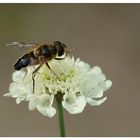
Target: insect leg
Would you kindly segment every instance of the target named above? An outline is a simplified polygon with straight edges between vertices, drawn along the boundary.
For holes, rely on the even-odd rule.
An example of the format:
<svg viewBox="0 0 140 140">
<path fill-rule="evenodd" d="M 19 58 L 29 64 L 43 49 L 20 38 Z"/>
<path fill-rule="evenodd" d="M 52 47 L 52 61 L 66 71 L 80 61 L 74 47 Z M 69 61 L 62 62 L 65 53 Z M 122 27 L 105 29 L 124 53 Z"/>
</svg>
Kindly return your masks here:
<svg viewBox="0 0 140 140">
<path fill-rule="evenodd" d="M 74 55 L 71 53 L 75 50 L 73 49 L 69 49 L 65 47 L 66 57 L 69 53 L 70 56 Z"/>
<path fill-rule="evenodd" d="M 58 76 L 51 68 L 47 62 L 46 63 L 47 66 L 50 70 L 59 80 L 60 81 L 59 77 Z"/>
<path fill-rule="evenodd" d="M 36 75 L 37 72 L 46 61 L 47 60 L 43 60 L 38 67 L 34 70 L 32 74 L 33 86 L 33 92 L 34 94 L 35 81 L 35 79 L 34 79 Z"/>
</svg>

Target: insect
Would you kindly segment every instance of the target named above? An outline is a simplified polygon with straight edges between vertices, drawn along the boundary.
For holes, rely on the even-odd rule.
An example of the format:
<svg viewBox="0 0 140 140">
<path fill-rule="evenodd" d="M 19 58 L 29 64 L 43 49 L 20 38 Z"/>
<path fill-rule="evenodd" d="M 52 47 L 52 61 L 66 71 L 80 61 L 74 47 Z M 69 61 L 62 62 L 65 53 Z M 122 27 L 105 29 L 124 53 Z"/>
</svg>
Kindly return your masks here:
<svg viewBox="0 0 140 140">
<path fill-rule="evenodd" d="M 33 94 L 34 92 L 35 80 L 35 76 L 38 71 L 42 66 L 44 64 L 48 65 L 47 66 L 58 79 L 59 79 L 57 75 L 51 68 L 48 63 L 51 59 L 60 60 L 65 59 L 68 53 L 72 52 L 72 50 L 69 50 L 64 43 L 63 43 L 59 41 L 54 41 L 52 45 L 44 44 L 41 45 L 37 44 L 29 44 L 22 42 L 12 42 L 5 45 L 10 46 L 15 46 L 21 48 L 31 48 L 31 49 L 28 53 L 24 54 L 21 58 L 18 59 L 14 66 L 15 71 L 16 70 L 20 70 L 29 66 L 36 65 L 38 65 L 38 67 L 34 70 L 32 74 L 33 86 Z M 66 55 L 62 58 L 61 56 L 65 55 L 64 54 Z"/>
</svg>

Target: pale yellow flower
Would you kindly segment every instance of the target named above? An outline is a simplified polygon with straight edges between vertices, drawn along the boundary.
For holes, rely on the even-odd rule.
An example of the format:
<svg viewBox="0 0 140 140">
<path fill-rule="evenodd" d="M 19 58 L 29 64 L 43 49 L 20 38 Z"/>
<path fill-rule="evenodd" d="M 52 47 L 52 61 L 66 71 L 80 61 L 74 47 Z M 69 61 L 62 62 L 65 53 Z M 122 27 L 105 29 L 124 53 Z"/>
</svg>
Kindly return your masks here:
<svg viewBox="0 0 140 140">
<path fill-rule="evenodd" d="M 92 106 L 96 106 L 102 104 L 107 98 L 108 97 L 104 97 L 104 92 L 110 88 L 112 84 L 111 80 L 106 80 L 106 76 L 103 73 L 100 67 L 96 66 L 92 67 L 91 69 L 90 65 L 84 62 L 79 59 L 75 60 L 74 57 L 70 58 L 71 57 L 66 57 L 65 59 L 60 61 L 56 60 L 52 60 L 49 64 L 52 70 L 58 75 L 59 79 L 49 70 L 45 64 L 42 66 L 36 75 L 35 80 L 35 91 L 33 94 L 32 75 L 33 70 L 38 66 L 31 66 L 27 67 L 28 72 L 25 78 L 24 77 L 25 73 L 23 70 L 19 71 L 15 71 L 13 74 L 12 81 L 9 88 L 9 93 L 7 93 L 3 96 L 7 96 L 11 97 L 16 98 L 17 105 L 18 104 L 24 100 L 29 102 L 29 110 L 34 110 L 36 109 L 45 116 L 52 117 L 55 115 L 56 111 L 53 105 L 56 93 L 57 94 L 62 94 L 63 96 L 62 104 L 65 109 L 71 114 L 81 113 L 84 109 L 87 103 L 91 105 Z"/>
</svg>

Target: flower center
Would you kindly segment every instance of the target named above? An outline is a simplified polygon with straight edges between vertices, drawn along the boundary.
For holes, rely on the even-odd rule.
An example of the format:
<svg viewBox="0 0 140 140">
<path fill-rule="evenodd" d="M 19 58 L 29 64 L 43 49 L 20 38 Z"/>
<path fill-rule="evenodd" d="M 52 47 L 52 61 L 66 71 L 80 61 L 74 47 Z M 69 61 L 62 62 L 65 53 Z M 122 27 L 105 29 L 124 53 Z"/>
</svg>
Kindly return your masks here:
<svg viewBox="0 0 140 140">
<path fill-rule="evenodd" d="M 52 71 L 47 69 L 40 72 L 41 77 L 45 80 L 55 82 L 66 82 L 67 80 L 71 80 L 76 74 L 77 72 L 75 68 L 73 69 L 67 70 L 67 71 L 62 68 L 63 69 L 57 69 L 53 67 L 55 69 L 51 69 L 54 71 L 52 73 Z"/>
<path fill-rule="evenodd" d="M 61 82 L 62 81 L 64 82 L 71 79 L 75 76 L 76 72 L 73 70 L 69 71 L 71 72 L 64 74 L 66 73 L 60 73 L 58 76 Z"/>
</svg>

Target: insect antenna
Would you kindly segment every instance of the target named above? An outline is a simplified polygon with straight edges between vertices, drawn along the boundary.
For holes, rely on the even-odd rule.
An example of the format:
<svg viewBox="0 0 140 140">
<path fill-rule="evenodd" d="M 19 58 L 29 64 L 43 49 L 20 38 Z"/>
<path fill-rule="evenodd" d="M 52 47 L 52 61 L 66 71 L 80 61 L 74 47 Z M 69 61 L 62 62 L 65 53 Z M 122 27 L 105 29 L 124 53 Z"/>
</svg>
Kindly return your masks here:
<svg viewBox="0 0 140 140">
<path fill-rule="evenodd" d="M 74 48 L 70 49 L 71 48 L 67 48 L 65 44 L 63 44 L 65 52 L 66 52 L 66 57 L 69 53 L 70 56 L 73 56 L 72 52 L 74 51 Z"/>
</svg>

